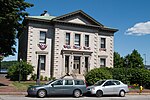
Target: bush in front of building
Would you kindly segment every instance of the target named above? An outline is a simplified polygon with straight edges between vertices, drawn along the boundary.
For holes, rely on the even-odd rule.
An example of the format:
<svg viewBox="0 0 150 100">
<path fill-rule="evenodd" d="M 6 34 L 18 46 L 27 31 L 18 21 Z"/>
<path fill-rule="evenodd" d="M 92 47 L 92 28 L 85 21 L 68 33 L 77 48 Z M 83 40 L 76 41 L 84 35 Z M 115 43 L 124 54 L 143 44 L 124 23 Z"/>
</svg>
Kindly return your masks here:
<svg viewBox="0 0 150 100">
<path fill-rule="evenodd" d="M 8 73 L 8 77 L 11 79 L 9 80 L 18 81 L 19 79 L 20 76 L 20 80 L 26 81 L 27 79 L 27 77 L 30 73 L 31 75 L 34 69 L 33 70 L 33 66 L 26 62 L 22 61 L 23 62 L 18 62 L 18 63 L 10 67 L 9 66 Z"/>
<path fill-rule="evenodd" d="M 32 74 L 30 80 L 35 81 L 37 80 L 37 74 Z"/>
<path fill-rule="evenodd" d="M 92 85 L 98 81 L 104 79 L 112 79 L 112 75 L 109 69 L 110 68 L 97 68 L 93 69 L 86 74 L 85 78 L 88 85 Z"/>
</svg>

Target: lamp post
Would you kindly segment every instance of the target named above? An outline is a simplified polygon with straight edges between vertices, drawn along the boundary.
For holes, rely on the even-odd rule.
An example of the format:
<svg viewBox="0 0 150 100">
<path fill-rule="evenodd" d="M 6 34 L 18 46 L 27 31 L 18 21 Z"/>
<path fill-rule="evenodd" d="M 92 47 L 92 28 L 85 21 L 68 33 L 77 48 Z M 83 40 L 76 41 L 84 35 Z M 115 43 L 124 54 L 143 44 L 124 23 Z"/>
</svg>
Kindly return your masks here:
<svg viewBox="0 0 150 100">
<path fill-rule="evenodd" d="M 1 72 L 1 61 L 2 61 L 4 56 L 1 54 L 0 55 L 0 74 Z"/>
<path fill-rule="evenodd" d="M 146 66 L 146 54 L 142 54 L 144 55 L 145 63 L 145 68 Z"/>
<path fill-rule="evenodd" d="M 22 59 L 20 59 L 19 62 L 19 84 L 21 80 L 21 71 L 22 63 Z"/>
<path fill-rule="evenodd" d="M 128 58 L 126 58 L 125 63 L 126 67 L 125 65 L 125 78 L 126 76 L 125 80 L 127 84 L 127 74 L 128 62 Z"/>
</svg>

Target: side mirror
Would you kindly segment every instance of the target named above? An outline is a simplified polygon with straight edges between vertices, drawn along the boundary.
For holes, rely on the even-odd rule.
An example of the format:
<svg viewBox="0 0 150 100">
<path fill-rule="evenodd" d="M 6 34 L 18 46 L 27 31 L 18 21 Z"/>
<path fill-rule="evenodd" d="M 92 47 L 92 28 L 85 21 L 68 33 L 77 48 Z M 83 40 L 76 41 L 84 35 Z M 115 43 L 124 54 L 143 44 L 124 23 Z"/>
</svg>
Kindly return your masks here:
<svg viewBox="0 0 150 100">
<path fill-rule="evenodd" d="M 54 84 L 51 84 L 52 87 L 54 87 Z"/>
</svg>

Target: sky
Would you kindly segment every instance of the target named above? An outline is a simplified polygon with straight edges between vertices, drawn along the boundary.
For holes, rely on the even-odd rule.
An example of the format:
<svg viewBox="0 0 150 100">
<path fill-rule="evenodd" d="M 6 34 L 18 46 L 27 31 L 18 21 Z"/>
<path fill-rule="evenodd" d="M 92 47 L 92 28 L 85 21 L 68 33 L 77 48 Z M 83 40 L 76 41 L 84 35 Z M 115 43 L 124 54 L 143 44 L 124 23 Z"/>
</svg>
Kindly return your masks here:
<svg viewBox="0 0 150 100">
<path fill-rule="evenodd" d="M 82 10 L 93 18 L 95 19 L 102 24 L 108 27 L 110 27 L 118 29 L 119 31 L 115 33 L 114 38 L 114 51 L 119 53 L 122 57 L 126 56 L 127 54 L 131 54 L 134 49 L 135 49 L 140 53 L 145 63 L 145 60 L 147 65 L 150 65 L 150 5 L 150 0 L 24 0 L 27 2 L 34 4 L 34 7 L 30 8 L 29 7 L 26 11 L 32 16 L 37 16 L 41 14 L 45 10 L 47 10 L 50 15 L 54 16 L 58 16 L 62 15 L 78 10 Z M 16 52 L 15 56 L 10 56 L 6 58 L 4 58 L 4 61 L 17 60 L 17 54 Z M 16 48 L 17 50 L 18 46 L 17 44 Z"/>
</svg>

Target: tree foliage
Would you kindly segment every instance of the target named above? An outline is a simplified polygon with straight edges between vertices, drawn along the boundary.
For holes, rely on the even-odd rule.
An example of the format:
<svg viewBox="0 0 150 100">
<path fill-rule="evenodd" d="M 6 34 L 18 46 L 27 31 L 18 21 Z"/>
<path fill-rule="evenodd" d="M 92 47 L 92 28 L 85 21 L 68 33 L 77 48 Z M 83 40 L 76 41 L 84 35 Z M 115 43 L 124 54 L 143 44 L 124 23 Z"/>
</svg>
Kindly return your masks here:
<svg viewBox="0 0 150 100">
<path fill-rule="evenodd" d="M 1 64 L 1 68 L 4 69 L 8 69 L 9 67 L 14 65 L 18 63 L 18 61 L 2 61 Z"/>
<path fill-rule="evenodd" d="M 116 52 L 114 52 L 114 67 L 117 68 L 127 67 L 130 68 L 144 68 L 143 59 L 140 54 L 139 54 L 137 50 L 133 50 L 131 54 L 129 54 L 123 58 L 124 57 L 119 56 L 121 55 Z"/>
<path fill-rule="evenodd" d="M 88 84 L 89 85 L 91 85 L 95 83 L 100 80 L 105 79 L 111 79 L 112 77 L 111 73 L 109 72 L 108 68 L 97 68 L 93 69 L 87 73 L 85 77 L 86 81 Z"/>
<path fill-rule="evenodd" d="M 119 68 L 123 67 L 124 63 L 124 61 L 123 56 L 122 58 L 118 52 L 114 52 L 114 67 Z"/>
<path fill-rule="evenodd" d="M 140 54 L 139 54 L 137 50 L 133 50 L 131 54 L 128 54 L 125 58 L 125 67 L 132 68 L 144 68 L 143 59 Z"/>
<path fill-rule="evenodd" d="M 23 28 L 23 24 L 21 22 L 25 16 L 29 15 L 28 14 L 25 10 L 30 7 L 34 5 L 32 4 L 28 4 L 30 3 L 25 2 L 25 0 L 0 0 L 0 8 L 1 6 L 0 13 L 0 54 L 3 54 L 3 56 L 14 55 L 14 54 L 16 51 L 14 45 L 16 44 L 15 40 L 17 33 L 21 33 Z"/>
<path fill-rule="evenodd" d="M 10 67 L 9 66 L 8 72 L 8 76 L 11 80 L 15 81 L 19 80 L 19 74 L 21 74 L 21 80 L 27 80 L 27 76 L 32 73 L 34 69 L 32 68 L 34 67 L 26 62 L 18 62 L 17 64 Z"/>
</svg>

